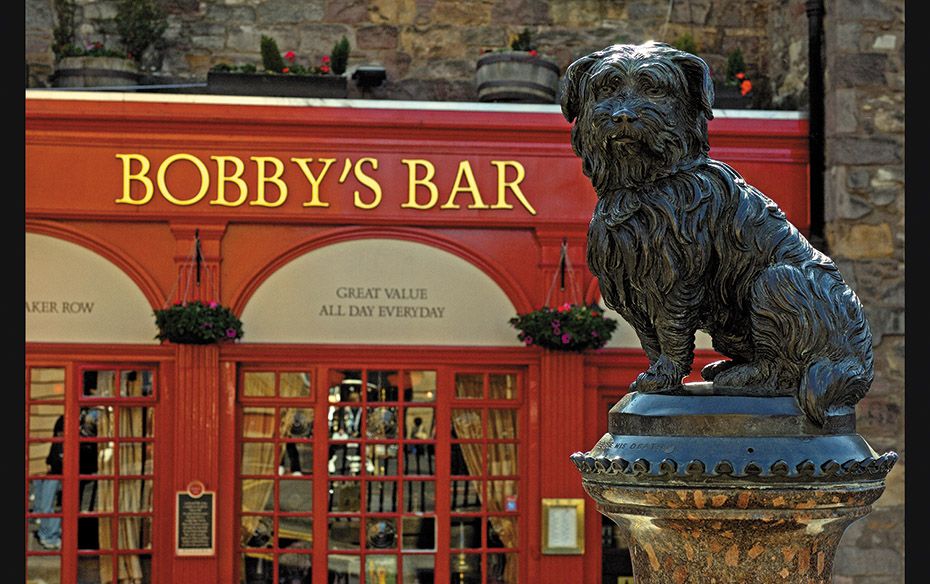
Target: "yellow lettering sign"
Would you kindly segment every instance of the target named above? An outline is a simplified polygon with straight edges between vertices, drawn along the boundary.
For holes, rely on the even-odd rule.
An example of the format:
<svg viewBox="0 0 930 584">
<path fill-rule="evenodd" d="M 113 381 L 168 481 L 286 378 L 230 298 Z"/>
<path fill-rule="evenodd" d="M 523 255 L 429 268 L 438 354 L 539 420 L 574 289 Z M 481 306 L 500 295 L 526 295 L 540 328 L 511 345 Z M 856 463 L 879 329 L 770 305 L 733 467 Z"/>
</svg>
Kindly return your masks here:
<svg viewBox="0 0 930 584">
<path fill-rule="evenodd" d="M 366 203 L 362 201 L 358 190 L 354 191 L 354 202 L 356 207 L 364 209 L 372 209 L 378 206 L 381 202 L 382 194 L 380 184 L 374 179 L 364 173 L 361 168 L 362 164 L 365 163 L 371 164 L 372 170 L 378 170 L 378 161 L 374 158 L 362 158 L 356 162 L 354 172 L 356 179 L 363 185 L 368 187 L 372 190 L 374 197 L 370 203 Z"/>
<path fill-rule="evenodd" d="M 157 182 L 161 195 L 168 201 L 176 205 L 183 206 L 192 205 L 196 203 L 204 197 L 208 190 L 210 181 L 208 170 L 202 161 L 198 158 L 192 155 L 184 153 L 178 153 L 167 158 L 162 162 L 157 172 Z M 201 183 L 199 193 L 188 199 L 179 199 L 169 192 L 166 182 L 166 176 L 168 168 L 178 160 L 184 160 L 193 163 L 199 172 L 201 177 Z"/>
<path fill-rule="evenodd" d="M 287 184 L 280 178 L 284 171 L 284 167 L 283 163 L 280 159 L 273 157 L 260 157 L 254 156 L 249 158 L 257 164 L 257 189 L 256 200 L 250 202 L 250 205 L 269 207 L 278 207 L 284 204 L 286 200 L 288 192 Z M 265 193 L 266 183 L 270 182 L 277 186 L 279 191 L 279 195 L 277 200 L 273 202 L 269 202 L 266 198 Z M 274 172 L 270 177 L 266 173 L 266 163 L 271 163 L 274 167 Z"/>
<path fill-rule="evenodd" d="M 291 158 L 290 160 L 297 164 L 311 185 L 311 197 L 310 201 L 302 203 L 304 207 L 329 207 L 329 203 L 321 201 L 319 189 L 321 183 L 323 179 L 330 167 L 335 161 L 335 159 L 319 159 L 319 162 L 323 163 L 323 167 L 318 176 L 314 176 L 309 168 L 308 164 L 313 161 L 313 158 Z"/>
<path fill-rule="evenodd" d="M 509 188 L 520 202 L 532 215 L 536 215 L 536 211 L 527 200 L 519 186 L 525 176 L 525 170 L 522 164 L 514 160 L 508 161 L 491 161 L 491 164 L 497 167 L 498 173 L 498 196 L 497 203 L 491 207 L 497 209 L 512 209 L 513 205 L 506 203 L 506 190 Z M 506 173 L 507 167 L 513 167 L 516 171 L 516 178 L 511 181 L 506 181 Z"/>
<path fill-rule="evenodd" d="M 435 171 L 435 167 L 428 160 L 418 159 L 403 159 L 400 161 L 408 167 L 408 199 L 406 203 L 401 204 L 401 208 L 410 208 L 423 210 L 432 208 L 437 203 L 439 195 L 438 189 L 432 181 Z M 422 186 L 426 187 L 430 194 L 429 202 L 423 204 L 419 203 L 416 195 L 418 186 Z M 417 167 L 422 167 L 426 169 L 424 178 L 416 179 L 417 172 Z"/>
<path fill-rule="evenodd" d="M 471 193 L 474 202 L 467 207 L 471 209 L 487 209 L 488 205 L 483 202 L 473 174 L 470 163 L 466 160 L 460 162 L 456 178 L 448 199 L 440 208 L 445 209 L 457 209 L 461 207 L 453 202 L 457 194 L 462 191 Z M 468 186 L 462 186 L 463 177 Z"/>
<path fill-rule="evenodd" d="M 241 205 L 247 197 L 248 193 L 248 185 L 241 177 L 244 172 L 245 168 L 244 162 L 239 158 L 234 156 L 211 156 L 211 159 L 217 161 L 217 191 L 216 198 L 208 204 L 233 207 Z M 235 201 L 227 201 L 225 197 L 225 186 L 227 182 L 232 182 L 238 187 L 239 193 L 239 198 Z M 226 176 L 226 163 L 232 162 L 235 168 L 235 173 L 231 176 Z"/>
<path fill-rule="evenodd" d="M 147 175 L 150 168 L 150 162 L 148 158 L 140 154 L 116 154 L 115 157 L 122 160 L 123 178 L 123 190 L 122 197 L 115 200 L 116 203 L 130 204 L 135 205 L 143 205 L 149 202 L 153 196 L 154 188 L 152 181 Z M 145 193 L 141 199 L 133 199 L 131 196 L 131 187 L 132 181 L 137 181 L 143 184 L 145 189 Z M 140 170 L 136 173 L 131 172 L 132 160 L 139 162 Z"/>
</svg>

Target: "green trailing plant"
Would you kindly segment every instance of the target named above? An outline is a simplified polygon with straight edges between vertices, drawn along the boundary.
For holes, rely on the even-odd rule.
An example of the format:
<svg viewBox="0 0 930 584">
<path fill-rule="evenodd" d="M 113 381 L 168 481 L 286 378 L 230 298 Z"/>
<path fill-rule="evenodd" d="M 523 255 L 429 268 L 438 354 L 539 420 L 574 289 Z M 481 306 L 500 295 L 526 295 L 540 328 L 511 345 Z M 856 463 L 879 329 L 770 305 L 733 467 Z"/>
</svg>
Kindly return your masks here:
<svg viewBox="0 0 930 584">
<path fill-rule="evenodd" d="M 544 307 L 534 311 L 511 318 L 509 322 L 513 327 L 519 330 L 518 339 L 528 346 L 536 345 L 550 349 L 564 351 L 582 352 L 586 350 L 601 348 L 608 342 L 617 326 L 616 320 L 604 316 L 603 311 L 596 305 L 590 305 L 565 303 L 557 308 Z"/>
<path fill-rule="evenodd" d="M 341 75 L 345 73 L 347 66 L 350 50 L 350 46 L 349 42 L 345 36 L 342 36 L 340 40 L 333 46 L 330 57 L 331 57 L 331 68 L 333 73 L 337 75 Z"/>
<path fill-rule="evenodd" d="M 208 344 L 227 341 L 235 341 L 243 336 L 242 322 L 227 308 L 215 302 L 204 303 L 200 301 L 190 301 L 185 303 L 178 303 L 171 306 L 154 312 L 158 330 L 157 339 L 183 344 Z"/>
<path fill-rule="evenodd" d="M 728 54 L 727 61 L 727 80 L 728 84 L 735 85 L 737 84 L 737 75 L 741 73 L 745 74 L 746 70 L 746 66 L 743 54 L 741 49 L 737 48 Z"/>
<path fill-rule="evenodd" d="M 524 51 L 531 52 L 537 50 L 532 40 L 532 35 L 528 28 L 524 28 L 521 32 L 511 36 L 510 41 L 510 49 L 516 51 Z"/>
<path fill-rule="evenodd" d="M 145 51 L 150 47 L 160 42 L 167 27 L 167 17 L 157 0 L 119 0 L 117 7 L 117 29 L 123 46 L 128 57 L 140 62 Z"/>
</svg>

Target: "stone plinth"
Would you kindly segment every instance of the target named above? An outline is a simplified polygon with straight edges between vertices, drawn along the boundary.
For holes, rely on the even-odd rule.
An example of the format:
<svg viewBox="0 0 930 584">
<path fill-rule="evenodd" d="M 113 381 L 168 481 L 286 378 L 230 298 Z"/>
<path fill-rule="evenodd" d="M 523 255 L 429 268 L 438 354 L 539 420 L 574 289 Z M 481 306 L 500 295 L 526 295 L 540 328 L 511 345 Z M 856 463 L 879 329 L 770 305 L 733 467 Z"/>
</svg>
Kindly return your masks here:
<svg viewBox="0 0 930 584">
<path fill-rule="evenodd" d="M 884 479 L 898 457 L 892 452 L 879 456 L 855 430 L 855 416 L 851 409 L 830 416 L 823 428 L 814 424 L 802 413 L 793 397 L 749 397 L 714 394 L 711 383 L 688 384 L 669 394 L 627 394 L 609 413 L 609 430 L 589 453 L 576 453 L 571 458 L 582 473 L 584 488 L 597 503 L 599 511 L 630 531 L 630 548 L 636 581 L 640 584 L 675 583 L 831 583 L 835 550 L 847 525 L 870 512 L 872 504 L 884 491 Z"/>
</svg>

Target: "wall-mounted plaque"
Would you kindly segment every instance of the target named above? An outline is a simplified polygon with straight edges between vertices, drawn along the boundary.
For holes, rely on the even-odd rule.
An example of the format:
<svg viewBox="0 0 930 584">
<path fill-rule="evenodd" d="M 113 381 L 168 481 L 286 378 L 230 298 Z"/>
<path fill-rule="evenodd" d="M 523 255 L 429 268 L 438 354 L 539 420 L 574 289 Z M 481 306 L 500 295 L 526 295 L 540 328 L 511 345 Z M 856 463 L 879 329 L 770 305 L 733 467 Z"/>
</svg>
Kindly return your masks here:
<svg viewBox="0 0 930 584">
<path fill-rule="evenodd" d="M 542 553 L 547 554 L 580 555 L 584 553 L 584 499 L 542 499 Z"/>
<path fill-rule="evenodd" d="M 198 481 L 193 481 L 186 490 L 177 492 L 175 531 L 176 554 L 184 556 L 211 556 L 215 554 L 215 492 L 205 490 L 203 484 Z"/>
</svg>

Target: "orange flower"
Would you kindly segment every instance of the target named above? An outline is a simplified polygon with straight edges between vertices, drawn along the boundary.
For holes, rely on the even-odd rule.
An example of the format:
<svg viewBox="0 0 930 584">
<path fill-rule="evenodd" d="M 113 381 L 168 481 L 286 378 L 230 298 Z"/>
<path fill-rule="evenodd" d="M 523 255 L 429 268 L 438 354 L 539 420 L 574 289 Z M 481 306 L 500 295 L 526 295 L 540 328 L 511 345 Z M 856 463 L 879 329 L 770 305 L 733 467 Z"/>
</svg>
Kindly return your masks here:
<svg viewBox="0 0 930 584">
<path fill-rule="evenodd" d="M 738 72 L 740 73 L 736 73 L 735 77 L 738 79 L 742 80 L 745 78 L 745 74 L 742 72 Z"/>
<path fill-rule="evenodd" d="M 750 92 L 752 88 L 752 82 L 747 79 L 740 82 L 740 92 L 742 96 L 746 96 Z"/>
<path fill-rule="evenodd" d="M 282 73 L 289 73 L 290 71 L 291 70 L 287 67 L 286 67 L 282 69 Z"/>
</svg>

